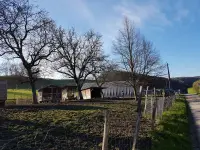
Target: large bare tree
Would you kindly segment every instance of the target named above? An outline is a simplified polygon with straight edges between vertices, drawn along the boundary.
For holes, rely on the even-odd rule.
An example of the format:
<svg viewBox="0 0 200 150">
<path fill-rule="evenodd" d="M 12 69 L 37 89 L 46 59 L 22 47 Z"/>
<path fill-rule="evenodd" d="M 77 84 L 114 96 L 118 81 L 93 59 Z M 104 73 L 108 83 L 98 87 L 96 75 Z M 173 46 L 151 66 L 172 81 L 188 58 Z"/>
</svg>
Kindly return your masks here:
<svg viewBox="0 0 200 150">
<path fill-rule="evenodd" d="M 103 61 L 98 63 L 99 64 L 92 64 L 92 67 L 93 65 L 95 71 L 92 74 L 92 76 L 96 83 L 98 87 L 102 87 L 105 83 L 110 81 L 108 77 L 111 74 L 109 73 L 113 73 L 116 69 L 117 71 L 118 67 L 117 63 L 114 62 L 108 59 L 105 59 L 108 57 L 105 57 Z"/>
<path fill-rule="evenodd" d="M 79 99 L 83 99 L 82 92 L 81 94 L 81 89 L 86 79 L 95 72 L 96 72 L 96 68 L 91 64 L 97 64 L 104 60 L 105 57 L 103 53 L 102 48 L 101 36 L 98 34 L 91 31 L 86 32 L 84 35 L 78 35 L 74 29 L 69 29 L 71 30 L 66 31 L 60 28 L 57 32 L 56 36 L 58 49 L 54 57 L 55 63 L 53 66 L 56 71 L 67 76 L 68 77 L 73 78 L 77 86 L 77 88 L 79 95 Z"/>
<path fill-rule="evenodd" d="M 120 65 L 123 69 L 129 73 L 129 77 L 125 80 L 130 83 L 134 90 L 135 99 L 137 100 L 137 115 L 136 127 L 135 129 L 134 136 L 133 149 L 135 149 L 136 142 L 139 130 L 140 125 L 141 111 L 141 95 L 139 95 L 139 86 L 144 86 L 146 83 L 146 78 L 150 75 L 156 76 L 161 73 L 160 72 L 161 70 L 160 57 L 158 53 L 155 48 L 154 48 L 152 43 L 145 39 L 135 27 L 133 23 L 127 18 L 124 18 L 123 28 L 119 30 L 119 34 L 115 41 L 113 43 L 114 53 L 119 56 L 120 61 Z"/>
<path fill-rule="evenodd" d="M 36 77 L 40 71 L 40 67 L 44 61 L 48 59 L 48 58 L 52 53 L 55 49 L 54 44 L 53 32 L 55 28 L 54 22 L 48 17 L 46 12 L 38 9 L 36 6 L 29 4 L 29 0 L 1 0 L 0 3 L 0 56 L 5 55 L 11 58 L 15 58 L 20 59 L 22 63 L 27 72 L 30 84 L 32 88 L 33 99 L 33 103 L 37 103 L 36 90 L 35 85 Z"/>
</svg>

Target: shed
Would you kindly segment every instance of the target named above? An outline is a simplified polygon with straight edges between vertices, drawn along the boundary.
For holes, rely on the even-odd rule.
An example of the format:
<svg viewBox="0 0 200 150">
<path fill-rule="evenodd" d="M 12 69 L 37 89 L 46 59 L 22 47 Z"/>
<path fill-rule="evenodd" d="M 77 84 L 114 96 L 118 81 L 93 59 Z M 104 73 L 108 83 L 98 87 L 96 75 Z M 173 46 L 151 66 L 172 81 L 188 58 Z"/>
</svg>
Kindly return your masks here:
<svg viewBox="0 0 200 150">
<path fill-rule="evenodd" d="M 81 90 L 83 97 L 83 99 L 88 99 L 101 98 L 102 96 L 102 89 L 105 87 L 98 87 L 96 83 L 85 83 L 82 88 L 82 92 Z"/>
<path fill-rule="evenodd" d="M 62 101 L 64 102 L 68 100 L 78 99 L 77 98 L 78 94 L 77 90 L 77 86 L 69 85 L 71 86 L 66 86 L 62 87 Z"/>
<path fill-rule="evenodd" d="M 61 101 L 62 97 L 62 88 L 58 86 L 52 85 L 50 85 L 39 89 L 38 92 L 38 102 L 51 102 L 56 103 L 57 101 L 57 103 Z"/>
<path fill-rule="evenodd" d="M 6 99 L 7 101 L 7 81 L 0 81 L 0 106 L 4 106 L 5 104 Z"/>
</svg>

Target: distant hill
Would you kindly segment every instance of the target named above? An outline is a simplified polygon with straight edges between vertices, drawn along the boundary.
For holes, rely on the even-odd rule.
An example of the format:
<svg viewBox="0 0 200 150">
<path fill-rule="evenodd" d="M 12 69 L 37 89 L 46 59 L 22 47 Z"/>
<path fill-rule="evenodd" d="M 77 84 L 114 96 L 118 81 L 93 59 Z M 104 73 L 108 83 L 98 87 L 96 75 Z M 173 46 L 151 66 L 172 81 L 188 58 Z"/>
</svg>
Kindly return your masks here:
<svg viewBox="0 0 200 150">
<path fill-rule="evenodd" d="M 7 80 L 9 90 L 10 89 L 16 89 L 14 88 L 23 89 L 29 89 L 31 88 L 28 82 L 23 82 L 28 80 L 28 78 L 26 77 L 8 76 L 0 76 L 0 80 Z M 181 89 L 181 90 L 185 92 L 189 86 L 190 88 L 192 84 L 192 83 L 197 80 L 200 79 L 200 77 L 181 77 L 179 78 L 172 78 L 171 83 L 171 87 L 175 90 Z M 75 85 L 75 83 L 73 79 L 53 79 L 39 78 L 36 82 L 36 88 L 38 89 L 48 85 L 55 85 L 60 86 L 71 85 Z M 168 80 L 167 78 L 159 77 L 151 77 L 151 75 L 148 79 L 148 87 L 149 85 L 152 89 L 153 87 L 160 88 L 167 88 L 168 86 Z M 122 72 L 113 72 L 108 75 L 108 80 L 111 81 L 124 81 L 126 78 L 126 72 L 125 74 Z M 87 80 L 87 82 L 91 82 L 93 80 Z"/>
<path fill-rule="evenodd" d="M 153 87 L 162 89 L 163 88 L 168 88 L 168 79 L 163 77 L 157 77 L 149 76 L 147 80 L 148 84 L 149 87 L 150 85 L 150 88 L 154 88 Z M 111 81 L 122 81 L 126 80 L 129 76 L 130 74 L 129 72 L 121 71 L 112 71 L 114 72 L 109 72 L 107 77 L 108 79 L 106 80 Z M 184 81 L 176 79 L 177 78 L 172 78 L 171 81 L 171 86 L 174 90 L 178 90 L 179 88 L 182 92 L 186 92 L 188 87 L 190 87 L 189 85 L 184 83 Z"/>
<path fill-rule="evenodd" d="M 0 76 L 0 80 L 7 80 L 9 90 L 10 89 L 16 89 L 14 88 L 23 89 L 27 89 L 31 88 L 28 82 L 24 82 L 29 80 L 27 79 L 29 78 L 24 77 L 12 76 Z M 53 84 L 54 85 L 60 86 L 71 85 L 75 85 L 75 83 L 73 79 L 53 79 L 39 78 L 36 82 L 36 89 L 42 88 L 42 87 Z"/>
<path fill-rule="evenodd" d="M 179 77 L 173 78 L 173 79 L 183 83 L 187 85 L 188 87 L 192 87 L 192 84 L 196 81 L 200 79 L 200 76 L 197 76 L 193 77 Z"/>
</svg>

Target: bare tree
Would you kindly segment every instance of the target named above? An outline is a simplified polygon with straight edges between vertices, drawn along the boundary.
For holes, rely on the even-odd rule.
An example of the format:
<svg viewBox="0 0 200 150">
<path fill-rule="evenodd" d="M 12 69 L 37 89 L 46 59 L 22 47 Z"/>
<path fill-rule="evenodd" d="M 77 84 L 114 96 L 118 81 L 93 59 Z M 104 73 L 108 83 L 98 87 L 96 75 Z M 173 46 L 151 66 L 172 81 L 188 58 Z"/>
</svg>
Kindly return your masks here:
<svg viewBox="0 0 200 150">
<path fill-rule="evenodd" d="M 141 97 L 138 93 L 139 86 L 144 86 L 146 83 L 146 78 L 150 75 L 158 75 L 160 72 L 161 68 L 160 61 L 160 57 L 158 53 L 151 42 L 147 41 L 140 33 L 140 32 L 135 29 L 134 24 L 130 22 L 129 18 L 125 18 L 124 21 L 123 28 L 119 30 L 119 34 L 115 41 L 113 43 L 114 53 L 120 57 L 120 65 L 124 68 L 122 69 L 128 72 L 129 72 L 129 76 L 127 80 L 133 88 L 134 90 L 135 99 L 136 99 L 138 103 L 137 106 L 137 118 L 135 131 L 134 135 L 133 150 L 135 150 L 136 141 L 138 134 L 140 125 L 141 113 Z"/>
<path fill-rule="evenodd" d="M 92 31 L 90 31 L 81 36 L 77 35 L 77 34 L 74 29 L 72 29 L 66 32 L 66 31 L 60 28 L 57 32 L 57 35 L 56 35 L 58 47 L 57 51 L 54 57 L 55 62 L 53 67 L 56 71 L 69 77 L 74 79 L 75 83 L 76 83 L 79 95 L 79 99 L 83 99 L 83 97 L 81 91 L 83 84 L 87 78 L 89 76 L 94 72 L 96 71 L 92 64 L 97 64 L 105 59 L 103 55 L 101 37 L 99 34 L 95 33 Z"/>
<path fill-rule="evenodd" d="M 33 98 L 33 103 L 37 103 L 36 90 L 35 85 L 36 77 L 40 71 L 40 67 L 43 62 L 48 59 L 48 58 L 52 53 L 55 49 L 54 50 L 53 35 L 53 30 L 55 29 L 55 25 L 53 21 L 48 17 L 46 11 L 38 10 L 36 6 L 29 4 L 29 0 L 2 0 L 0 3 L 0 56 L 6 55 L 11 58 L 15 58 L 20 59 L 23 65 L 26 70 L 32 90 Z"/>
<path fill-rule="evenodd" d="M 9 68 L 7 62 L 4 62 L 0 64 L 0 74 L 3 75 L 8 76 L 9 74 Z"/>
<path fill-rule="evenodd" d="M 92 65 L 96 71 L 95 70 L 92 74 L 93 78 L 95 81 L 98 87 L 102 87 L 105 82 L 109 82 L 109 78 L 108 77 L 110 73 L 116 70 L 117 70 L 118 66 L 117 64 L 109 60 L 108 61 L 105 57 L 105 61 L 104 59 L 101 63 L 96 64 L 92 64 Z"/>
</svg>

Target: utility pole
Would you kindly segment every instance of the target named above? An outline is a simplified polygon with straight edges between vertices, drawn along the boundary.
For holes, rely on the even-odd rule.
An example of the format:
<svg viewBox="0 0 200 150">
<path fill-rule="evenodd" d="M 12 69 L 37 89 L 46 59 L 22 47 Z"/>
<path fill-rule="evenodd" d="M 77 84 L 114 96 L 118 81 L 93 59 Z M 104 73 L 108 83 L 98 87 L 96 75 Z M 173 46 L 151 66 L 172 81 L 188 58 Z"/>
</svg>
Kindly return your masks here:
<svg viewBox="0 0 200 150">
<path fill-rule="evenodd" d="M 170 90 L 171 86 L 171 82 L 170 75 L 169 66 L 167 62 L 167 64 L 168 76 L 168 87 Z"/>
</svg>

